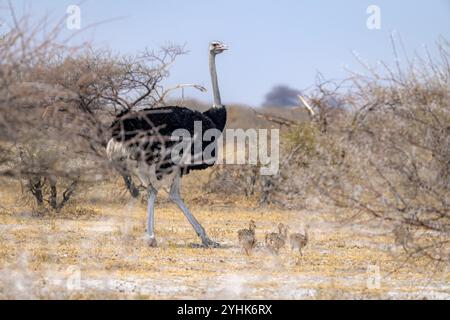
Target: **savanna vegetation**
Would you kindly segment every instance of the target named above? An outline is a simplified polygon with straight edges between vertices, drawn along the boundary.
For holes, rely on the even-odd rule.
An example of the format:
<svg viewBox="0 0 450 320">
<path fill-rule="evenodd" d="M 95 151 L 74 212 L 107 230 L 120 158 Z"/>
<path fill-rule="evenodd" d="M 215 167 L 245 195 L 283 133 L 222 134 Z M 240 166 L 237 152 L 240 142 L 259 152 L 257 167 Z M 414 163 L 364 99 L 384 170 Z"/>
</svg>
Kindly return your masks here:
<svg viewBox="0 0 450 320">
<path fill-rule="evenodd" d="M 193 231 L 173 205 L 163 199 L 158 201 L 156 230 L 162 242 L 158 248 L 149 248 L 143 239 L 146 191 L 134 177 L 111 166 L 106 159 L 105 150 L 112 118 L 123 110 L 178 104 L 203 108 L 200 102 L 174 99 L 181 86 L 166 89 L 161 85 L 184 48 L 174 46 L 127 56 L 85 45 L 74 48 L 61 39 L 59 26 L 43 35 L 44 21 L 32 23 L 23 16 L 0 40 L 0 298 L 299 298 L 449 298 L 450 221 L 450 44 L 444 38 L 437 42 L 438 59 L 427 55 L 400 59 L 394 43 L 393 55 L 405 63 L 376 69 L 361 62 L 364 73 L 351 73 L 343 81 L 328 81 L 319 76 L 313 89 L 300 93 L 303 99 L 290 109 L 271 106 L 255 108 L 233 104 L 229 106 L 228 128 L 279 128 L 281 133 L 280 171 L 274 176 L 260 176 L 259 165 L 221 165 L 189 175 L 183 183 L 185 199 L 213 238 L 223 244 L 221 249 L 195 249 L 189 245 L 197 240 Z M 277 256 L 264 249 L 264 234 L 275 229 L 278 222 L 284 222 L 293 232 L 309 225 L 311 236 L 302 256 L 290 251 L 287 245 Z M 250 219 L 256 220 L 258 244 L 251 256 L 245 256 L 237 241 L 237 230 L 247 226 Z"/>
</svg>

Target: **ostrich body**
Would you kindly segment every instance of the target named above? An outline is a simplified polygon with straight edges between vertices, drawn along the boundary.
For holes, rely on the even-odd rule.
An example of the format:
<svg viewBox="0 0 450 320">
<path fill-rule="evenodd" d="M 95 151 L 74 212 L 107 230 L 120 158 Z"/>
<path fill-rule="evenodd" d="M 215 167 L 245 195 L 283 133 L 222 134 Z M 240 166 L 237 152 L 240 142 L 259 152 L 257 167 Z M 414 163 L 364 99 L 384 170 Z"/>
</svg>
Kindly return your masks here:
<svg viewBox="0 0 450 320">
<path fill-rule="evenodd" d="M 256 225 L 255 223 L 252 219 L 249 224 L 249 229 L 242 229 L 238 231 L 238 239 L 240 244 L 243 248 L 246 254 L 247 254 L 248 256 L 251 251 L 256 245 L 257 241 L 256 240 L 255 233 Z"/>
<path fill-rule="evenodd" d="M 266 234 L 265 239 L 266 246 L 273 252 L 278 254 L 279 250 L 284 247 L 287 239 L 287 227 L 283 225 L 285 224 L 279 223 L 278 226 L 278 232 L 277 232 Z"/>
<path fill-rule="evenodd" d="M 202 133 L 209 129 L 214 129 L 221 133 L 225 127 L 227 114 L 225 106 L 222 105 L 220 95 L 215 64 L 215 56 L 228 49 L 225 45 L 219 42 L 211 42 L 209 48 L 209 62 L 214 98 L 214 106 L 203 113 L 183 107 L 174 106 L 146 109 L 135 112 L 127 110 L 118 115 L 111 126 L 112 136 L 107 146 L 107 156 L 117 169 L 134 174 L 149 191 L 149 196 L 147 206 L 147 234 L 149 241 L 149 245 L 155 247 L 157 243 L 154 233 L 154 205 L 159 189 L 170 186 L 169 197 L 182 211 L 202 241 L 203 246 L 218 248 L 219 244 L 210 240 L 202 226 L 187 208 L 180 195 L 181 177 L 193 170 L 200 170 L 205 169 L 213 165 L 216 156 L 215 149 L 211 152 L 212 159 L 204 159 L 191 163 L 176 162 L 171 159 L 171 149 L 177 142 L 171 139 L 175 130 L 183 129 L 200 142 L 203 152 L 207 145 L 216 142 L 213 138 L 205 143 L 201 137 L 195 137 L 195 123 L 201 123 Z M 196 151 L 191 148 L 192 152 Z"/>
<path fill-rule="evenodd" d="M 302 253 L 302 249 L 307 245 L 309 237 L 308 236 L 308 227 L 309 229 L 308 225 L 305 229 L 304 233 L 295 233 L 291 234 L 289 238 L 290 238 L 291 249 L 293 250 L 297 249 L 299 251 L 300 255 L 304 255 Z"/>
</svg>

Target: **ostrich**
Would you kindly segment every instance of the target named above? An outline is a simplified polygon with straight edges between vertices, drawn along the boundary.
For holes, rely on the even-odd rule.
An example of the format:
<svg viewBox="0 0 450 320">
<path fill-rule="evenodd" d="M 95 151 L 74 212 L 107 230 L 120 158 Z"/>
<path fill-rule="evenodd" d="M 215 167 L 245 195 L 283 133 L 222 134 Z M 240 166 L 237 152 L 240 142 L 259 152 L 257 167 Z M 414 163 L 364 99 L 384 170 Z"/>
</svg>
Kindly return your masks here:
<svg viewBox="0 0 450 320">
<path fill-rule="evenodd" d="M 256 239 L 255 234 L 256 225 L 254 220 L 251 220 L 249 224 L 249 228 L 247 229 L 242 229 L 238 231 L 238 238 L 239 242 L 244 249 L 245 253 L 248 255 L 254 247 L 255 247 L 257 243 Z"/>
<path fill-rule="evenodd" d="M 200 122 L 203 132 L 209 129 L 218 130 L 219 135 L 225 127 L 227 115 L 226 108 L 222 104 L 218 84 L 215 60 L 217 55 L 228 49 L 226 45 L 218 41 L 214 41 L 209 44 L 209 65 L 211 77 L 214 101 L 213 107 L 203 113 L 183 107 L 172 106 L 139 110 L 135 112 L 127 110 L 118 115 L 111 126 L 112 137 L 107 144 L 107 157 L 118 170 L 125 170 L 135 175 L 148 190 L 146 237 L 147 236 L 150 247 L 156 247 L 157 243 L 154 232 L 154 205 L 159 190 L 170 186 L 169 197 L 181 210 L 200 238 L 204 247 L 219 247 L 219 244 L 209 239 L 205 230 L 186 206 L 180 194 L 182 176 L 193 170 L 201 170 L 212 166 L 216 157 L 215 147 L 211 153 L 212 159 L 198 161 L 188 164 L 172 161 L 170 149 L 176 144 L 171 138 L 175 130 L 183 129 L 188 131 L 195 140 L 194 123 Z M 207 145 L 200 136 L 202 151 Z M 213 138 L 207 144 L 216 143 L 217 138 Z"/>
<path fill-rule="evenodd" d="M 265 239 L 266 246 L 273 252 L 277 254 L 278 254 L 279 250 L 284 247 L 287 239 L 287 228 L 283 223 L 279 223 L 278 226 L 278 232 L 274 232 L 272 233 L 266 234 Z"/>
<path fill-rule="evenodd" d="M 304 230 L 304 233 L 295 233 L 291 234 L 289 238 L 290 238 L 291 250 L 293 250 L 297 249 L 301 256 L 303 256 L 302 251 L 303 248 L 307 245 L 309 238 L 308 233 L 309 225 L 307 225 Z"/>
</svg>

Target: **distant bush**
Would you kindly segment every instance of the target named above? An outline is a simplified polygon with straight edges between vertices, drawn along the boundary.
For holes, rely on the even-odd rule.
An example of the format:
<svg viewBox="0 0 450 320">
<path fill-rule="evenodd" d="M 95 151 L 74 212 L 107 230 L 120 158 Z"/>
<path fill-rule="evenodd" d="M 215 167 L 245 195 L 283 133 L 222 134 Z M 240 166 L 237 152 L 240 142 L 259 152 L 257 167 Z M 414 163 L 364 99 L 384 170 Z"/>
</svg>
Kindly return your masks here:
<svg viewBox="0 0 450 320">
<path fill-rule="evenodd" d="M 291 107 L 297 105 L 297 95 L 301 93 L 299 90 L 291 88 L 285 85 L 278 85 L 273 87 L 269 93 L 265 96 L 265 100 L 262 106 L 273 107 Z"/>
<path fill-rule="evenodd" d="M 333 163 L 329 161 L 316 179 L 320 191 L 333 200 L 333 204 L 367 213 L 390 224 L 398 243 L 402 245 L 411 256 L 424 256 L 434 261 L 449 263 L 450 259 L 450 82 L 449 45 L 444 40 L 439 46 L 441 61 L 417 58 L 417 65 L 409 62 L 407 67 L 403 69 L 398 65 L 396 71 L 386 67 L 386 76 L 375 72 L 373 68 L 368 68 L 369 76 L 354 75 L 351 79 L 354 89 L 348 93 L 346 101 L 353 111 L 342 127 L 340 136 L 333 135 L 333 141 L 337 141 L 345 155 L 342 162 Z"/>
</svg>

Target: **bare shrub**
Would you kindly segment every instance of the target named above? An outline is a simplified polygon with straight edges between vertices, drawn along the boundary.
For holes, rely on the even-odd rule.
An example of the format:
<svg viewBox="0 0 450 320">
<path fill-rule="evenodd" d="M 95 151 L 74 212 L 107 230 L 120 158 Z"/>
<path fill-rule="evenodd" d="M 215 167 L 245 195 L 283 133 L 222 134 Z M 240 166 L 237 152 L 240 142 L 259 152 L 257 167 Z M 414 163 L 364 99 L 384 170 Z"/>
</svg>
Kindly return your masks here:
<svg viewBox="0 0 450 320">
<path fill-rule="evenodd" d="M 21 180 L 38 205 L 48 204 L 51 209 L 59 211 L 76 192 L 77 187 L 85 183 L 92 183 L 107 176 L 109 167 L 105 155 L 105 147 L 110 136 L 109 127 L 114 116 L 123 110 L 164 105 L 171 91 L 188 85 L 180 85 L 165 91 L 160 82 L 168 76 L 170 67 L 177 56 L 183 53 L 182 48 L 173 46 L 156 51 L 146 50 L 139 54 L 131 56 L 112 55 L 108 50 L 95 50 L 86 45 L 77 48 L 66 46 L 64 40 L 59 41 L 62 24 L 56 25 L 50 33 L 45 32 L 48 27 L 45 19 L 33 25 L 28 17 L 16 19 L 14 9 L 10 8 L 13 24 L 0 41 L 0 149 L 0 175 L 6 175 Z M 125 184 L 134 197 L 140 193 L 128 173 L 121 171 Z"/>
<path fill-rule="evenodd" d="M 395 71 L 385 64 L 385 73 L 377 72 L 368 66 L 369 76 L 354 75 L 351 79 L 354 89 L 348 94 L 347 101 L 355 112 L 343 128 L 343 133 L 340 137 L 340 146 L 345 153 L 345 157 L 342 162 L 334 164 L 330 162 L 316 179 L 321 191 L 332 199 L 336 205 L 365 212 L 392 225 L 397 242 L 412 256 L 424 256 L 433 261 L 448 263 L 450 258 L 450 179 L 450 84 L 449 51 L 448 43 L 442 42 L 438 46 L 441 61 L 418 59 L 415 64 L 409 62 L 405 69 L 397 65 Z"/>
<path fill-rule="evenodd" d="M 236 168 L 227 166 L 216 171 L 208 186 L 212 189 L 217 188 L 224 192 L 241 193 L 247 196 L 256 194 L 260 205 L 268 205 L 273 204 L 288 208 L 297 208 L 305 207 L 307 201 L 319 195 L 315 181 L 319 175 L 321 166 L 329 162 L 335 163 L 342 161 L 343 153 L 339 144 L 339 138 L 347 112 L 342 107 L 345 98 L 337 93 L 342 83 L 324 82 L 319 76 L 317 86 L 308 99 L 313 105 L 310 116 L 303 105 L 288 112 L 282 112 L 275 114 L 269 109 L 255 110 L 256 118 L 265 120 L 265 127 L 273 126 L 280 129 L 281 135 L 279 172 L 274 175 L 263 176 L 259 174 L 259 166 L 246 165 Z M 251 194 L 245 190 L 252 190 Z"/>
</svg>

